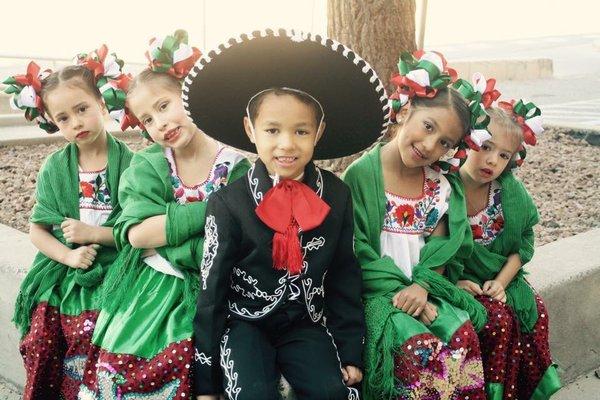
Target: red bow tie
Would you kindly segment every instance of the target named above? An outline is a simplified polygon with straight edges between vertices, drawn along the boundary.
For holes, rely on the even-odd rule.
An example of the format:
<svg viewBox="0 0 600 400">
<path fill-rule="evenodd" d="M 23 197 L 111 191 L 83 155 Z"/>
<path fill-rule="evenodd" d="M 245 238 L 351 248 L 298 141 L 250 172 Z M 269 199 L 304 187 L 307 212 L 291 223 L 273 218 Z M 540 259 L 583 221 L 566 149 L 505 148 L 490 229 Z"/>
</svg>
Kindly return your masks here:
<svg viewBox="0 0 600 400">
<path fill-rule="evenodd" d="M 268 191 L 265 195 L 263 200 L 256 209 L 256 213 L 263 223 L 275 231 L 273 242 L 273 267 L 278 270 L 288 270 L 291 275 L 299 274 L 302 269 L 303 255 L 298 235 L 298 228 L 304 232 L 318 227 L 329 213 L 330 208 L 309 186 L 294 180 L 284 180 Z"/>
</svg>

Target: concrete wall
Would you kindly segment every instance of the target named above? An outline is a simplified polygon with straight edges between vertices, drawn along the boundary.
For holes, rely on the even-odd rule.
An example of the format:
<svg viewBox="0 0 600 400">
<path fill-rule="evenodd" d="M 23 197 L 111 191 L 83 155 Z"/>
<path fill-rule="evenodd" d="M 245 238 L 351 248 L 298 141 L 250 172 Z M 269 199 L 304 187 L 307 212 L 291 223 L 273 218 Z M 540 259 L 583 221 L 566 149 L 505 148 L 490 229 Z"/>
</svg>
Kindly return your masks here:
<svg viewBox="0 0 600 400">
<path fill-rule="evenodd" d="M 20 284 L 36 253 L 36 249 L 31 243 L 27 235 L 10 227 L 0 224 L 0 334 L 0 375 L 12 383 L 22 386 L 25 380 L 25 372 L 20 354 L 18 350 L 18 345 L 20 336 L 11 320 L 14 308 L 14 303 L 18 293 Z"/>
<path fill-rule="evenodd" d="M 563 383 L 573 382 L 580 375 L 600 366 L 600 229 L 595 229 L 584 233 L 539 247 L 534 258 L 527 268 L 531 273 L 528 279 L 544 298 L 549 308 L 550 322 L 550 344 L 554 358 L 561 368 Z M 25 234 L 0 224 L 0 279 L 2 289 L 0 293 L 0 376 L 10 382 L 22 387 L 25 375 L 18 349 L 19 336 L 11 321 L 14 304 L 20 283 L 35 254 L 35 249 Z"/>
<path fill-rule="evenodd" d="M 553 77 L 553 63 L 551 59 L 541 58 L 536 59 L 506 60 L 459 61 L 459 60 L 453 61 L 450 66 L 456 69 L 459 76 L 464 78 L 470 81 L 470 77 L 476 72 L 480 72 L 486 77 L 494 77 L 497 81 L 518 80 L 527 80 Z"/>
<path fill-rule="evenodd" d="M 527 279 L 540 293 L 548 305 L 550 322 L 550 345 L 554 359 L 560 367 L 563 383 L 572 382 L 579 376 L 593 369 L 600 367 L 600 229 L 597 228 L 575 236 L 550 243 L 539 248 L 534 258 L 527 268 L 531 273 Z"/>
</svg>

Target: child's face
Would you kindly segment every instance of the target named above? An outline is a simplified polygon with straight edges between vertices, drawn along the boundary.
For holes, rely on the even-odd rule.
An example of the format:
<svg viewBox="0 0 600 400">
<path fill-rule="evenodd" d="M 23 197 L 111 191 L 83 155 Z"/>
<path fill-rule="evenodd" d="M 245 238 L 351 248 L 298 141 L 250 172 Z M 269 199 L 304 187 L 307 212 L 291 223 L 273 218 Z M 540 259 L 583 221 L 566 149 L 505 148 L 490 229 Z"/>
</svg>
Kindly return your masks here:
<svg viewBox="0 0 600 400">
<path fill-rule="evenodd" d="M 478 183 L 483 184 L 493 181 L 503 172 L 519 147 L 519 142 L 503 131 L 502 126 L 492 120 L 488 126 L 488 130 L 492 137 L 487 141 L 482 144 L 480 151 L 469 150 L 467 159 L 461 169 L 462 171 L 467 173 L 472 180 Z"/>
<path fill-rule="evenodd" d="M 101 135 L 105 134 L 104 119 L 107 114 L 107 110 L 102 101 L 95 97 L 87 91 L 73 83 L 64 82 L 46 95 L 44 101 L 46 109 L 51 119 L 56 125 L 67 141 L 76 143 L 78 145 L 84 145 L 92 143 Z"/>
<path fill-rule="evenodd" d="M 427 166 L 437 161 L 458 143 L 462 137 L 463 133 L 460 121 L 455 112 L 448 108 L 436 107 L 434 108 L 417 108 L 409 112 L 408 118 L 400 128 L 396 138 L 400 155 L 405 166 L 412 168 Z"/>
<path fill-rule="evenodd" d="M 126 101 L 129 108 L 139 120 L 154 141 L 164 147 L 169 147 L 176 149 L 186 147 L 198 129 L 187 116 L 179 93 L 172 89 L 166 87 L 159 82 L 147 82 L 137 86 Z"/>
<path fill-rule="evenodd" d="M 289 95 L 281 95 L 269 94 L 263 98 L 254 123 L 254 135 L 252 131 L 250 122 L 246 116 L 244 122 L 245 130 L 251 141 L 255 144 L 259 158 L 263 161 L 271 175 L 278 174 L 283 179 L 294 179 L 303 173 L 305 167 L 312 159 L 314 148 L 323 131 L 325 123 L 321 124 L 321 129 L 318 131 L 315 113 L 312 107 Z"/>
</svg>

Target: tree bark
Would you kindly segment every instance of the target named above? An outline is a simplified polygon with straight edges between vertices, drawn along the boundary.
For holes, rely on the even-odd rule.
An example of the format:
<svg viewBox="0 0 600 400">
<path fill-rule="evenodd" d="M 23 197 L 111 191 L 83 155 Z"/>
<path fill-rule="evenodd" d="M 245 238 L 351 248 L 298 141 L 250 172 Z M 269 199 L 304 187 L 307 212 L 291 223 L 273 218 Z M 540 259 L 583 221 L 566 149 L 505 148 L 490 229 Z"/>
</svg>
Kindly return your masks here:
<svg viewBox="0 0 600 400">
<path fill-rule="evenodd" d="M 374 68 L 386 88 L 390 90 L 389 81 L 393 72 L 397 72 L 397 64 L 401 51 L 416 51 L 415 32 L 415 15 L 416 11 L 415 0 L 328 0 L 328 36 L 346 45 L 354 50 Z M 354 160 L 363 153 L 332 160 L 325 160 L 317 162 L 319 166 L 339 174 Z"/>
<path fill-rule="evenodd" d="M 412 52 L 416 49 L 415 34 L 415 0 L 328 0 L 328 36 L 350 47 L 371 64 L 386 87 L 393 72 L 397 72 L 397 63 L 401 51 L 408 51 Z"/>
</svg>

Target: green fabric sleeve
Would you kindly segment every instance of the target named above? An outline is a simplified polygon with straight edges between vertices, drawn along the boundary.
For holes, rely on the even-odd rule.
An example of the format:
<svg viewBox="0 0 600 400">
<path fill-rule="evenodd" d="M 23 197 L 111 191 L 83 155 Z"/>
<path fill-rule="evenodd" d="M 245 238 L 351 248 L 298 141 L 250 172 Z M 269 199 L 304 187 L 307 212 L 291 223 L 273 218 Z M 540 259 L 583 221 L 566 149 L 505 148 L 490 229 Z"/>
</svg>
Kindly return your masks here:
<svg viewBox="0 0 600 400">
<path fill-rule="evenodd" d="M 203 234 L 205 222 L 206 202 L 194 202 L 186 204 L 179 204 L 174 200 L 166 205 L 166 234 L 168 246 L 177 246 L 193 236 Z"/>
<path fill-rule="evenodd" d="M 119 193 L 121 205 L 123 210 L 114 227 L 113 233 L 118 250 L 123 249 L 125 245 L 129 243 L 127 235 L 129 228 L 140 223 L 147 218 L 157 215 L 165 214 L 167 202 L 165 199 L 167 196 L 165 185 L 158 172 L 147 158 L 142 154 L 139 153 L 134 155 L 130 166 L 122 175 L 120 184 Z"/>
</svg>

